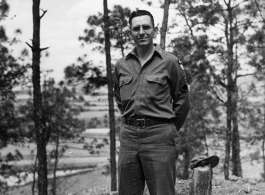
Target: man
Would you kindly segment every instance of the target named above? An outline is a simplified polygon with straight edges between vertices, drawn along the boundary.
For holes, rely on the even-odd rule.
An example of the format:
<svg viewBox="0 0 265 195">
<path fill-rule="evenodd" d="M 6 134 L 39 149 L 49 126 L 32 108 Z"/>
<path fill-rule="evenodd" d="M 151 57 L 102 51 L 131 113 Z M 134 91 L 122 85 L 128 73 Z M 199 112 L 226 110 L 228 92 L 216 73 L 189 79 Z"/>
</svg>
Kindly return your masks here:
<svg viewBox="0 0 265 195">
<path fill-rule="evenodd" d="M 157 33 L 154 27 L 154 19 L 150 12 L 143 10 L 139 10 L 132 13 L 129 19 L 131 37 L 135 43 L 135 47 L 129 54 L 118 61 L 115 67 L 115 83 L 114 89 L 115 99 L 122 116 L 123 124 L 120 133 L 120 149 L 118 166 L 119 182 L 118 190 L 120 195 L 143 195 L 145 180 L 151 195 L 175 195 L 175 189 L 174 191 L 176 169 L 175 165 L 178 153 L 178 137 L 177 132 L 183 124 L 187 116 L 190 105 L 188 88 L 184 72 L 177 57 L 164 51 L 157 45 L 153 45 L 153 39 Z"/>
</svg>

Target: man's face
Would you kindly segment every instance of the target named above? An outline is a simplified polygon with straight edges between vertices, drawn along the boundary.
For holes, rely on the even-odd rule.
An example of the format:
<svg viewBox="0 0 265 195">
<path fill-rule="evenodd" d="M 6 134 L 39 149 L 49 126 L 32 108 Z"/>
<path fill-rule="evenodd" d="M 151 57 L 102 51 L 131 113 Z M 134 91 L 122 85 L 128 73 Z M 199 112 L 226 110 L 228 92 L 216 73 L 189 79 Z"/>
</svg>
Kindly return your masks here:
<svg viewBox="0 0 265 195">
<path fill-rule="evenodd" d="M 153 44 L 153 40 L 155 33 L 156 33 L 152 24 L 151 19 L 148 15 L 142 15 L 144 16 L 139 16 L 132 19 L 131 26 L 131 37 L 134 41 L 137 46 L 142 47 L 149 46 Z"/>
</svg>

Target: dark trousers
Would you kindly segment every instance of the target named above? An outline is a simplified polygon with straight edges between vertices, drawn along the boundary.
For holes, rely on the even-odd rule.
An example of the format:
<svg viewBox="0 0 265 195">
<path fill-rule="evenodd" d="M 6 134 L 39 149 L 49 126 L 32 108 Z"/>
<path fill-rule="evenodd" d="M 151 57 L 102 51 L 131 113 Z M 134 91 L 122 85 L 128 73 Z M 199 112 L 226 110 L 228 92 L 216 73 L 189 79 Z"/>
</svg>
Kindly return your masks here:
<svg viewBox="0 0 265 195">
<path fill-rule="evenodd" d="M 139 128 L 127 125 L 122 126 L 120 134 L 120 149 L 118 165 L 118 178 L 119 180 L 118 185 L 119 195 L 142 195 L 144 190 L 145 180 L 150 193 L 150 195 L 175 195 L 176 164 L 176 160 L 178 155 L 177 149 L 178 139 L 176 127 L 172 123 L 167 123 L 143 128 Z"/>
</svg>

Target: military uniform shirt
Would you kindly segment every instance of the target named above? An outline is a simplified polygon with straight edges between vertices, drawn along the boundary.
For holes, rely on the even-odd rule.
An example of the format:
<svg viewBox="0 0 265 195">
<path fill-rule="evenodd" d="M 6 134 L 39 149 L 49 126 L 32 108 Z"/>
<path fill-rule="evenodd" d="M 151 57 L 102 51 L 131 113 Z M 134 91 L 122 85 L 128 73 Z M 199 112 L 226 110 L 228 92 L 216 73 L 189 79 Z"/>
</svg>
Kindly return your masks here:
<svg viewBox="0 0 265 195">
<path fill-rule="evenodd" d="M 190 108 L 189 90 L 187 84 L 184 70 L 177 57 L 162 50 L 159 46 L 155 46 L 154 52 L 151 58 L 142 66 L 135 52 L 135 48 L 126 56 L 122 58 L 116 63 L 114 73 L 114 94 L 116 102 L 123 118 L 146 118 L 169 119 L 174 121 L 178 131 L 184 123 Z"/>
</svg>

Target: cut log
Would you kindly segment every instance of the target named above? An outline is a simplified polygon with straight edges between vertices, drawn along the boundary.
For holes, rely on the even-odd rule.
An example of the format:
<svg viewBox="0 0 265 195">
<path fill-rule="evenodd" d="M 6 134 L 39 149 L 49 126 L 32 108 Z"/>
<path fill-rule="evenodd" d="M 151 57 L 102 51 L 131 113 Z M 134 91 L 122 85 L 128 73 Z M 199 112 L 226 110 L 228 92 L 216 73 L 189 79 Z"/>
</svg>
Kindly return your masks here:
<svg viewBox="0 0 265 195">
<path fill-rule="evenodd" d="M 118 195 L 118 192 L 117 191 L 113 191 L 108 194 L 110 195 Z"/>
<path fill-rule="evenodd" d="M 212 189 L 212 168 L 209 166 L 206 166 L 202 167 L 197 167 L 193 169 L 193 174 L 192 179 L 190 183 L 190 191 L 189 195 L 211 195 Z"/>
</svg>

